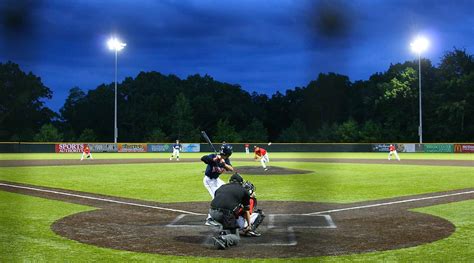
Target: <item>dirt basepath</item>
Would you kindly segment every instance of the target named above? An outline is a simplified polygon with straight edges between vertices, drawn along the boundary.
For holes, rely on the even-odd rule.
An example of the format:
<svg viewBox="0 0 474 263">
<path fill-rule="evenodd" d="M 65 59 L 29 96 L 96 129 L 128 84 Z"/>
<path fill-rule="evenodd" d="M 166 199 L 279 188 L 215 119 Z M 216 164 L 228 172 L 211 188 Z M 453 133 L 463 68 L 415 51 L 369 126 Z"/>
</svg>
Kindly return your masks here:
<svg viewBox="0 0 474 263">
<path fill-rule="evenodd" d="M 276 162 L 306 162 L 329 163 L 347 163 L 370 164 L 385 164 L 408 165 L 420 165 L 443 166 L 455 166 L 474 167 L 474 161 L 470 160 L 404 160 L 400 161 L 392 160 L 392 161 L 376 159 L 366 159 L 324 158 L 301 158 L 297 159 L 289 158 L 273 158 L 270 164 Z M 33 166 L 53 166 L 76 165 L 88 165 L 111 164 L 130 164 L 153 163 L 178 163 L 175 161 L 171 161 L 165 158 L 146 158 L 141 159 L 105 159 L 83 160 L 84 161 L 67 159 L 53 160 L 0 160 L 0 167 L 10 167 Z M 254 159 L 242 158 L 233 158 L 231 162 L 246 162 L 251 161 Z M 185 158 L 178 161 L 187 163 L 192 162 L 200 162 L 200 159 L 187 159 Z M 257 167 L 259 164 L 255 163 Z"/>
<path fill-rule="evenodd" d="M 97 210 L 70 215 L 55 222 L 51 227 L 56 234 L 84 243 L 102 247 L 138 252 L 193 256 L 245 258 L 275 258 L 306 257 L 371 252 L 411 247 L 446 238 L 455 231 L 455 226 L 447 220 L 429 215 L 408 211 L 414 208 L 474 199 L 474 189 L 468 189 L 347 204 L 263 201 L 259 202 L 259 207 L 263 209 L 267 216 L 259 230 L 263 236 L 256 238 L 242 237 L 240 245 L 224 251 L 216 250 L 212 247 L 210 238 L 217 230 L 203 225 L 209 202 L 177 203 L 160 203 L 87 193 L 61 189 L 55 189 L 0 181 L 0 190 L 96 207 Z"/>
</svg>

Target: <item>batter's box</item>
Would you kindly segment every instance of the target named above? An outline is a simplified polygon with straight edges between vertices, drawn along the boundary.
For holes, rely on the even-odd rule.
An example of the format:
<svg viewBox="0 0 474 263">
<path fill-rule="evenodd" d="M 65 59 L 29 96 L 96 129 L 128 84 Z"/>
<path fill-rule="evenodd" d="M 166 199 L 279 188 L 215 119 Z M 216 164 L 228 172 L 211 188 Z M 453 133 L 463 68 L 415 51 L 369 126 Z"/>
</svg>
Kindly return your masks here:
<svg viewBox="0 0 474 263">
<path fill-rule="evenodd" d="M 295 229 L 300 228 L 337 228 L 330 215 L 312 215 L 290 214 L 268 214 L 267 218 L 259 229 L 262 231 L 262 236 L 257 239 L 253 238 L 245 240 L 247 241 L 242 243 L 243 246 L 247 245 L 252 246 L 258 245 L 265 246 L 294 246 L 298 245 Z M 204 225 L 205 216 L 181 214 L 168 224 L 165 226 L 170 227 L 199 228 L 208 227 Z M 209 245 L 212 243 L 209 236 L 203 243 L 205 245 Z"/>
<path fill-rule="evenodd" d="M 330 215 L 312 215 L 290 214 L 268 214 L 268 228 L 285 228 L 283 229 L 292 228 L 338 228 L 335 224 Z"/>
<path fill-rule="evenodd" d="M 181 214 L 176 217 L 173 221 L 166 225 L 168 227 L 209 227 L 204 225 L 206 218 L 205 216 L 197 215 L 193 215 Z"/>
</svg>

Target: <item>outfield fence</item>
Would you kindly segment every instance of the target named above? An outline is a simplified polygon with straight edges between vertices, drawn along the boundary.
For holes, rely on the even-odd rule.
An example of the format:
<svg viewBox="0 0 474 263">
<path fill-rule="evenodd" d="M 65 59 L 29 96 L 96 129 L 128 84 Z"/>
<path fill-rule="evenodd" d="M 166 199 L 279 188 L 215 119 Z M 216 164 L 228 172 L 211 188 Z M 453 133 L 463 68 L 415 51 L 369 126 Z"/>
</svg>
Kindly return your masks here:
<svg viewBox="0 0 474 263">
<path fill-rule="evenodd" d="M 92 152 L 115 152 L 119 153 L 124 152 L 128 153 L 139 152 L 172 152 L 173 143 L 88 143 L 43 143 L 21 142 L 0 142 L 0 153 L 63 153 L 82 152 L 85 145 L 88 144 Z M 386 143 L 284 143 L 273 143 L 269 146 L 268 143 L 249 143 L 251 152 L 254 146 L 258 146 L 266 149 L 272 152 L 387 152 L 390 144 Z M 415 152 L 438 153 L 474 153 L 474 143 L 445 143 L 427 144 L 395 143 L 398 152 Z M 214 150 L 206 143 L 182 143 L 182 152 L 211 152 Z M 233 148 L 235 152 L 245 152 L 244 143 L 229 143 Z M 219 149 L 221 145 L 216 143 L 215 147 Z"/>
</svg>

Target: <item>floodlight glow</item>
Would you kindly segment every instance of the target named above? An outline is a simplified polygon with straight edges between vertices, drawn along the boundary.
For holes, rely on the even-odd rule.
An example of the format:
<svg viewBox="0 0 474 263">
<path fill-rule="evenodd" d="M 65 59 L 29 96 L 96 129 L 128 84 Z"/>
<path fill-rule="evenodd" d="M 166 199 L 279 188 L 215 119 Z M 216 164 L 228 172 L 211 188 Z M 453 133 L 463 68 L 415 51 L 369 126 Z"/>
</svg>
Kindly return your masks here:
<svg viewBox="0 0 474 263">
<path fill-rule="evenodd" d="M 429 45 L 429 40 L 424 37 L 417 37 L 410 45 L 413 52 L 419 53 L 423 52 L 427 49 Z"/>
<path fill-rule="evenodd" d="M 121 41 L 114 37 L 110 39 L 109 39 L 107 43 L 108 46 L 110 50 L 119 51 L 123 49 L 126 45 L 126 43 L 122 43 Z"/>
</svg>

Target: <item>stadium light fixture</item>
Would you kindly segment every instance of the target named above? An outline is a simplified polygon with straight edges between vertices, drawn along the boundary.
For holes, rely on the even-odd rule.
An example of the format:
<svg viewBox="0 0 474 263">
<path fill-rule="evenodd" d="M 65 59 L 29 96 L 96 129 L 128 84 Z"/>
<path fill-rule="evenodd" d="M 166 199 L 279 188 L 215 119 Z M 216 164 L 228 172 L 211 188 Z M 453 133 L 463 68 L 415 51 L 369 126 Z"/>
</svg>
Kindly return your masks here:
<svg viewBox="0 0 474 263">
<path fill-rule="evenodd" d="M 411 43 L 410 44 L 412 51 L 418 54 L 419 70 L 418 68 L 419 78 L 419 127 L 418 131 L 419 137 L 419 143 L 422 144 L 423 142 L 422 118 L 422 100 L 421 79 L 421 53 L 427 50 L 429 46 L 429 42 L 427 38 L 420 36 L 419 36 Z"/>
<path fill-rule="evenodd" d="M 117 121 L 117 69 L 118 51 L 123 50 L 126 45 L 127 44 L 120 41 L 120 40 L 115 37 L 113 37 L 108 40 L 107 44 L 110 50 L 114 51 L 115 53 L 115 81 L 114 79 L 115 85 L 115 89 L 114 110 L 114 143 L 117 143 L 118 134 Z"/>
<path fill-rule="evenodd" d="M 424 37 L 418 36 L 410 45 L 412 49 L 412 51 L 419 54 L 427 50 L 429 46 L 429 40 Z"/>
</svg>

